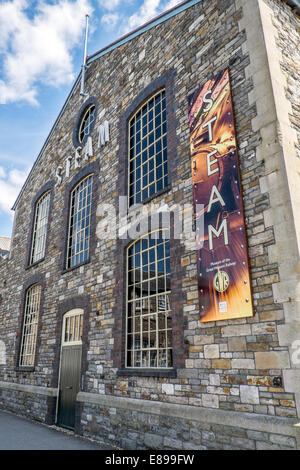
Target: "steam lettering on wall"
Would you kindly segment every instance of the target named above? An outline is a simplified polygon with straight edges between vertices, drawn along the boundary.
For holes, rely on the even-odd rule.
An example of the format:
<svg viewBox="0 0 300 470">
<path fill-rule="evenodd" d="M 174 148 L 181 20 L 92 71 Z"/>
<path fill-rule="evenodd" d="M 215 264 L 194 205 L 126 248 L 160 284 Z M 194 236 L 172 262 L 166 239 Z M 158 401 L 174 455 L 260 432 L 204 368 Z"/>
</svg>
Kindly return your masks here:
<svg viewBox="0 0 300 470">
<path fill-rule="evenodd" d="M 195 219 L 204 217 L 204 233 L 196 235 L 200 248 L 197 252 L 197 263 L 200 318 L 202 322 L 253 316 L 253 308 L 251 292 L 247 246 L 236 140 L 229 72 L 227 68 L 208 81 L 189 98 L 189 111 L 190 143 L 194 212 Z M 203 205 L 201 212 L 196 213 L 196 205 Z"/>
</svg>

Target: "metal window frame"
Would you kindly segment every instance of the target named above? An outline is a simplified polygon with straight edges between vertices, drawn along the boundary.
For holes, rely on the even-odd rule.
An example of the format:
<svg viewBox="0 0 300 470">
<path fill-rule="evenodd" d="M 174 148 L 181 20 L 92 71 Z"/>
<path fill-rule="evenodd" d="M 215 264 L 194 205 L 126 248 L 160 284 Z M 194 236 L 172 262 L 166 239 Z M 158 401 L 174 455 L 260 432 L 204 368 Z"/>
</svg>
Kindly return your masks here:
<svg viewBox="0 0 300 470">
<path fill-rule="evenodd" d="M 47 190 L 37 201 L 35 207 L 35 212 L 32 238 L 30 256 L 30 265 L 36 263 L 44 258 L 45 254 L 47 233 L 49 219 L 50 205 L 50 201 L 51 191 Z M 42 218 L 41 216 L 43 209 L 46 213 Z M 42 231 L 41 235 L 37 234 Z M 39 247 L 39 251 L 37 251 L 37 247 Z M 45 223 L 42 224 L 43 220 Z"/>
<path fill-rule="evenodd" d="M 143 347 L 142 341 L 143 335 L 143 331 L 142 313 L 140 316 L 140 346 L 141 362 L 140 360 L 141 365 L 136 365 L 135 359 L 132 360 L 133 364 L 128 367 L 128 355 L 129 351 L 134 353 L 135 349 L 129 350 L 128 347 L 128 338 L 130 333 L 128 331 L 128 321 L 129 317 L 128 312 L 129 303 L 134 303 L 134 299 L 129 300 L 128 296 L 129 286 L 129 250 L 138 242 L 145 238 L 149 239 L 154 233 L 164 232 L 167 233 L 167 229 L 158 229 L 143 235 L 128 245 L 126 249 L 126 315 L 125 338 L 125 369 L 129 370 L 133 369 L 146 370 L 173 370 L 173 358 L 171 359 L 171 363 L 165 366 L 158 363 L 160 351 L 164 351 L 167 359 L 167 354 L 169 350 L 173 353 L 173 340 L 170 347 L 168 347 L 167 338 L 168 333 L 172 337 L 172 324 L 169 329 L 166 327 L 167 315 L 171 316 L 171 311 L 169 298 L 171 294 L 171 290 L 166 290 L 162 293 L 158 291 L 157 287 L 159 278 L 162 277 L 157 275 L 157 266 L 158 260 L 157 255 L 157 242 L 155 245 L 155 262 L 156 270 L 154 278 L 148 278 L 147 283 L 151 279 L 156 281 L 156 288 L 157 292 L 153 295 L 149 294 L 145 296 L 141 295 L 138 300 L 141 306 L 145 301 L 148 304 L 151 298 L 155 298 L 157 308 L 155 312 L 148 312 L 145 317 L 155 316 L 156 322 L 156 327 L 155 331 L 156 337 L 156 348 Z M 165 319 L 165 329 L 159 329 L 159 315 L 163 314 L 161 310 L 158 307 L 158 300 L 162 295 L 167 297 L 169 299 L 165 302 L 170 308 L 164 311 Z M 142 365 L 142 361 L 143 351 L 156 351 L 156 366 L 151 366 L 151 357 L 149 352 L 149 360 L 147 365 Z M 160 331 L 164 331 L 166 343 L 164 348 L 160 348 L 158 336 Z M 171 241 L 167 238 L 163 236 L 164 256 L 160 261 L 170 260 L 170 254 L 167 258 L 165 250 L 165 245 Z M 148 248 L 140 251 L 141 257 L 143 252 L 150 251 L 151 248 L 148 242 Z M 165 270 L 163 275 L 164 281 L 166 283 L 167 272 Z M 143 266 L 142 261 L 141 263 L 140 270 L 142 270 Z M 137 285 L 134 281 L 133 286 Z M 142 308 L 140 305 L 137 310 Z M 130 317 L 134 319 L 135 315 Z M 149 328 L 147 331 L 149 337 Z M 133 332 L 133 341 L 135 335 Z"/>
<path fill-rule="evenodd" d="M 77 137 L 80 144 L 82 144 L 86 136 L 90 135 L 90 130 L 96 118 L 95 114 L 94 117 L 92 121 L 90 121 L 90 117 L 92 110 L 93 109 L 96 113 L 96 107 L 94 103 L 93 103 L 88 106 L 83 115 L 80 122 L 78 129 L 78 135 Z M 81 135 L 83 131 L 83 136 L 81 139 Z M 86 134 L 86 129 L 88 129 L 88 131 Z"/>
<path fill-rule="evenodd" d="M 94 176 L 92 172 L 78 182 L 72 190 L 70 194 L 69 209 L 68 232 L 67 242 L 66 263 L 66 269 L 70 269 L 76 266 L 81 264 L 87 260 L 83 259 L 77 263 L 71 264 L 74 257 L 76 262 L 76 257 L 87 252 L 87 257 L 89 256 L 90 246 L 90 236 L 91 220 L 92 210 L 91 212 L 92 204 L 93 190 Z M 84 185 L 85 181 L 89 181 L 87 180 L 91 179 L 90 203 L 88 205 L 87 202 L 88 192 L 85 198 L 86 202 L 85 206 L 80 208 L 81 213 L 89 207 L 89 212 L 85 215 L 85 219 L 89 216 L 89 225 L 85 227 L 76 233 L 76 238 L 78 235 L 78 233 L 84 233 L 87 228 L 89 228 L 89 233 L 88 237 L 83 236 L 83 240 L 82 240 L 84 247 L 87 240 L 87 248 L 79 251 L 75 251 L 70 257 L 69 250 L 73 248 L 74 231 L 73 233 L 74 222 L 72 225 L 72 219 L 74 219 L 76 215 L 78 215 L 79 211 L 73 213 L 72 208 L 75 207 L 75 203 L 74 199 L 76 198 L 76 192 L 80 186 Z M 89 187 L 89 183 L 87 183 L 87 188 Z"/>
<path fill-rule="evenodd" d="M 167 120 L 166 97 L 166 91 L 165 87 L 162 87 L 146 99 L 135 111 L 128 121 L 127 126 L 127 141 L 128 139 L 127 148 L 127 183 L 128 205 L 128 209 L 138 202 L 136 202 L 136 185 L 137 181 L 136 176 L 131 181 L 131 174 L 135 174 L 136 170 L 136 165 L 132 173 L 130 170 L 130 165 L 133 160 L 135 161 L 139 156 L 141 159 L 141 163 L 140 167 L 141 174 L 139 179 L 141 187 L 140 188 L 141 199 L 139 203 L 142 203 L 152 197 L 164 190 L 169 185 L 164 182 L 166 175 L 168 178 L 168 159 L 162 159 L 161 168 L 162 166 L 162 175 L 160 179 L 162 182 L 162 188 L 158 190 L 157 187 L 158 180 L 157 175 L 156 152 L 154 150 L 154 155 L 151 157 L 147 156 L 147 159 L 143 164 L 142 159 L 142 153 L 149 150 L 150 147 L 160 141 L 162 142 L 161 151 L 163 156 L 164 149 L 167 153 L 167 143 L 164 148 L 163 143 L 164 138 L 167 137 Z M 155 98 L 161 94 L 160 103 L 164 100 L 165 104 L 164 110 L 162 107 L 160 112 L 161 120 L 161 129 L 165 123 L 166 127 L 166 130 L 164 134 L 163 131 L 158 139 L 154 138 L 153 142 L 144 149 L 142 149 L 142 135 L 140 141 L 141 145 L 141 149 L 139 153 L 135 154 L 133 158 L 130 158 L 130 152 L 131 148 L 136 148 L 136 144 L 132 147 L 130 146 L 131 134 L 131 124 L 136 122 L 136 117 L 141 111 L 143 107 L 147 105 L 147 117 L 149 114 L 149 103 L 154 99 L 153 111 L 155 107 Z M 145 175 L 142 174 L 143 165 L 147 164 L 147 166 L 152 159 L 154 162 L 154 180 L 149 184 L 149 173 L 150 175 L 149 167 Z M 154 184 L 155 186 L 155 191 L 153 195 L 148 194 L 147 198 L 143 198 L 142 194 L 145 189 L 149 189 Z M 153 124 L 153 131 L 149 132 L 149 121 L 147 118 L 147 134 L 143 137 L 148 139 L 149 134 L 153 132 L 155 135 L 156 128 Z M 130 203 L 130 189 L 132 185 L 134 187 L 133 196 L 133 203 Z M 148 183 L 143 187 L 143 177 L 147 175 Z M 154 124 L 157 116 L 153 113 L 153 122 Z M 165 163 L 167 166 L 167 171 L 165 174 L 164 167 Z M 141 126 L 140 131 L 142 134 L 142 116 L 141 119 Z M 163 111 L 166 115 L 165 120 L 163 120 Z M 134 138 L 136 138 L 136 130 L 134 133 Z M 161 96 L 164 92 L 164 97 Z"/>
<path fill-rule="evenodd" d="M 64 314 L 63 319 L 62 333 L 61 342 L 62 347 L 72 346 L 77 345 L 82 345 L 83 324 L 83 320 L 84 310 L 80 308 L 76 308 L 71 310 Z M 75 333 L 75 329 L 76 321 L 73 323 L 74 329 L 73 327 L 73 334 L 76 338 L 80 337 L 80 339 L 71 340 L 66 340 L 67 320 L 75 319 L 76 320 L 76 318 L 79 318 L 79 323 L 77 324 L 76 331 L 76 336 L 74 333 Z M 69 324 L 71 325 L 72 323 L 70 320 Z"/>
<path fill-rule="evenodd" d="M 35 362 L 36 348 L 37 342 L 38 326 L 41 303 L 42 287 L 38 282 L 28 288 L 26 292 L 24 310 L 21 343 L 19 361 L 19 367 L 33 367 Z M 31 358 L 31 362 L 29 363 L 24 362 L 24 358 L 27 357 Z M 33 333 L 27 331 L 28 326 L 33 327 Z M 30 316 L 34 316 L 33 321 L 29 322 L 27 321 Z M 27 354 L 28 348 L 29 346 L 31 350 L 29 354 Z M 29 343 L 29 337 L 32 336 L 32 340 Z M 35 288 L 37 291 L 36 295 L 34 292 Z"/>
</svg>

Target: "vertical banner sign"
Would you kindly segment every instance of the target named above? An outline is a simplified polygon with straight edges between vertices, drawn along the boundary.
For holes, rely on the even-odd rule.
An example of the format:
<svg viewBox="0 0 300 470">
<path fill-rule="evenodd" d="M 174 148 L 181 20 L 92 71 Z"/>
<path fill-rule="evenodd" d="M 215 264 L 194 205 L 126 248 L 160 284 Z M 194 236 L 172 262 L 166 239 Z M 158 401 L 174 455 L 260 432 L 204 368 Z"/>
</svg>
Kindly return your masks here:
<svg viewBox="0 0 300 470">
<path fill-rule="evenodd" d="M 232 101 L 229 77 L 229 70 L 225 69 L 212 79 L 207 81 L 202 88 L 193 94 L 189 99 L 189 116 L 194 212 L 196 220 L 204 216 L 204 234 L 197 233 L 197 260 L 200 320 L 204 322 L 253 316 L 253 312 L 245 228 L 234 121 Z M 199 204 L 202 209 L 198 211 Z"/>
</svg>

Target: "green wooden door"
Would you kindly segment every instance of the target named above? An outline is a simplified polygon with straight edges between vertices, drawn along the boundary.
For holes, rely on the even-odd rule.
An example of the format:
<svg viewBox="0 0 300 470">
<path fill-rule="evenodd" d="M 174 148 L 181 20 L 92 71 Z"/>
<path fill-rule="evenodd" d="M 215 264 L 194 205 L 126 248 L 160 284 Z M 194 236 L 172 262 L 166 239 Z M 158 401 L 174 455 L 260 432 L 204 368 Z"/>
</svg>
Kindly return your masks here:
<svg viewBox="0 0 300 470">
<path fill-rule="evenodd" d="M 76 396 L 80 389 L 81 356 L 82 349 L 82 345 L 76 345 L 72 346 L 68 346 L 62 347 L 60 373 L 59 396 L 57 424 L 64 427 L 74 429 L 75 423 L 75 418 Z"/>
</svg>

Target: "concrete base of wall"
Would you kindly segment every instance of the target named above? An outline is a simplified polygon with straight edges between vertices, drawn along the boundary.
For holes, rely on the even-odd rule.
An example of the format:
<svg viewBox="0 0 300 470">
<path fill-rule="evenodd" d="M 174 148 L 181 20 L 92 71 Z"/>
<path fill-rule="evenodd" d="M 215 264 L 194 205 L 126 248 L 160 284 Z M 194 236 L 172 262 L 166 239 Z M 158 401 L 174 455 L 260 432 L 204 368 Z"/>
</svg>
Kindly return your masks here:
<svg viewBox="0 0 300 470">
<path fill-rule="evenodd" d="M 103 441 L 123 449 L 149 449 L 168 450 L 172 449 L 195 450 L 209 450 L 213 449 L 234 450 L 248 449 L 253 450 L 293 450 L 300 449 L 300 424 L 296 419 L 242 412 L 236 412 L 217 409 L 157 402 L 153 401 L 80 392 L 77 396 L 76 426 L 74 431 L 82 435 Z M 49 424 L 55 424 L 55 412 L 58 389 L 3 382 L 0 382 L 0 409 L 10 411 Z"/>
<path fill-rule="evenodd" d="M 20 384 L 0 381 L 0 409 L 18 414 L 48 424 L 54 424 L 55 420 L 56 402 L 58 394 L 58 389 Z"/>
<path fill-rule="evenodd" d="M 109 443 L 113 443 L 125 449 L 177 449 L 194 450 L 221 449 L 278 450 L 282 449 L 291 450 L 300 449 L 300 427 L 295 419 L 241 412 L 236 412 L 192 406 L 165 403 L 80 392 L 77 397 L 82 406 L 80 433 L 86 436 L 104 439 Z"/>
</svg>

